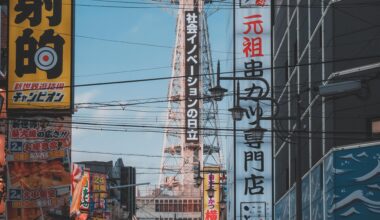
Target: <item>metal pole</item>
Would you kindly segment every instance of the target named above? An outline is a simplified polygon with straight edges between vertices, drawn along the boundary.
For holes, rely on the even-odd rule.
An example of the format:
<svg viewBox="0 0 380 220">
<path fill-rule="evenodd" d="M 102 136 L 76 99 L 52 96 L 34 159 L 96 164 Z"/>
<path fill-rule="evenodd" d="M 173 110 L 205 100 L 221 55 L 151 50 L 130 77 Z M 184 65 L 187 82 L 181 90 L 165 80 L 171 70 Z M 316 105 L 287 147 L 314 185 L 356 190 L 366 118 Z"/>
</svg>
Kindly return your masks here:
<svg viewBox="0 0 380 220">
<path fill-rule="evenodd" d="M 298 93 L 296 96 L 297 105 L 296 114 L 297 121 L 296 124 L 296 128 L 295 132 L 296 136 L 296 146 L 295 144 L 296 150 L 296 159 L 295 163 L 296 177 L 296 219 L 298 220 L 302 220 L 302 183 L 301 164 L 302 166 L 301 159 L 301 108 L 301 101 L 300 96 Z"/>
<path fill-rule="evenodd" d="M 235 107 L 236 101 L 236 78 L 235 80 L 236 74 L 236 0 L 233 0 L 233 94 L 234 92 L 233 101 L 233 107 Z M 233 145 L 234 169 L 234 188 L 234 193 L 233 191 L 234 197 L 233 201 L 234 205 L 234 211 L 233 209 L 234 217 L 233 216 L 234 220 L 236 217 L 237 207 L 237 203 L 236 205 L 237 200 L 236 195 L 237 195 L 236 191 L 237 187 L 236 188 L 237 181 L 236 176 L 236 156 L 237 152 L 236 145 L 236 122 L 233 118 Z"/>
</svg>

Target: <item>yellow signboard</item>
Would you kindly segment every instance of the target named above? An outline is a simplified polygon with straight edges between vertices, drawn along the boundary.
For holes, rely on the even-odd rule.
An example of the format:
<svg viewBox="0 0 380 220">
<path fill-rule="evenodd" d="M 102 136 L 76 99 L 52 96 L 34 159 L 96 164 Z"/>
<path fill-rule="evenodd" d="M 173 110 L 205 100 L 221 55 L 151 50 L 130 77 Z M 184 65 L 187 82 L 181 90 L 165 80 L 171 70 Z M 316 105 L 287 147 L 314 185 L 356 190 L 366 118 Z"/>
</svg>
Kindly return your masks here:
<svg viewBox="0 0 380 220">
<path fill-rule="evenodd" d="M 8 45 L 9 53 L 8 88 L 8 110 L 24 109 L 33 110 L 70 110 L 72 106 L 72 87 L 73 65 L 72 52 L 73 54 L 73 0 L 32 1 L 18 0 L 9 1 L 9 38 Z"/>
<path fill-rule="evenodd" d="M 220 197 L 220 168 L 218 167 L 204 167 L 203 172 L 204 170 L 203 177 L 204 178 L 203 185 L 203 194 L 204 192 L 203 201 L 203 219 L 206 220 L 219 220 L 220 218 L 220 203 L 219 205 Z M 209 198 L 208 194 L 208 190 L 209 190 L 211 189 L 215 190 L 214 192 L 214 196 Z"/>
</svg>

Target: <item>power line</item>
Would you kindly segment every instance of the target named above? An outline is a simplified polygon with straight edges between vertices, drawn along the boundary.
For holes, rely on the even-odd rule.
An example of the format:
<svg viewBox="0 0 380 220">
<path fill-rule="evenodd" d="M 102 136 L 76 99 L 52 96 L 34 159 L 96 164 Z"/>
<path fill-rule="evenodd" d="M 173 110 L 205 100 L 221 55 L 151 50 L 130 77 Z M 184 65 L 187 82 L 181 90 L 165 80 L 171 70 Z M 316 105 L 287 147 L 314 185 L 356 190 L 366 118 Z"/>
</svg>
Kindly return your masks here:
<svg viewBox="0 0 380 220">
<path fill-rule="evenodd" d="M 71 150 L 72 152 L 81 153 L 98 154 L 104 155 L 121 156 L 137 157 L 141 157 L 158 158 L 162 158 L 162 155 L 155 155 L 143 154 L 127 153 L 123 153 L 119 152 L 115 153 L 109 152 L 91 151 L 82 150 L 72 149 Z M 78 147 L 76 148 L 81 148 L 79 147 Z"/>
<path fill-rule="evenodd" d="M 112 81 L 106 82 L 90 83 L 80 84 L 68 86 L 64 86 L 64 88 L 68 88 L 75 87 L 75 88 L 84 87 L 101 86 L 110 85 L 122 84 L 135 83 L 147 82 L 164 80 L 173 79 L 185 78 L 187 76 L 176 76 L 174 77 L 162 77 L 152 78 L 138 79 L 132 80 Z M 327 61 L 320 62 L 302 63 L 293 65 L 283 66 L 269 67 L 263 68 L 260 70 L 267 70 L 282 69 L 291 67 L 304 66 L 316 65 L 330 63 L 342 62 L 359 60 L 375 58 L 380 58 L 380 55 L 373 55 L 375 56 L 370 56 L 351 58 L 339 59 Z M 8 90 L 8 92 L 27 91 L 39 90 L 37 89 L 22 89 L 20 90 Z M 233 72 L 231 71 L 226 71 L 221 73 L 222 74 L 229 74 Z M 206 75 L 212 75 L 215 73 L 212 73 L 208 74 L 199 74 L 199 76 Z M 248 70 L 246 70 L 236 70 L 236 72 L 244 72 Z M 321 82 L 328 81 L 326 80 L 321 80 Z"/>
<path fill-rule="evenodd" d="M 166 8 L 173 9 L 184 9 L 189 8 L 186 6 L 192 6 L 194 5 L 178 4 L 179 5 L 171 4 L 166 4 L 163 6 L 158 6 L 152 2 L 153 3 L 145 3 L 117 1 L 104 1 L 98 0 L 99 2 L 108 3 L 116 3 L 116 5 L 106 4 L 88 4 L 76 3 L 75 6 L 80 7 L 108 8 L 123 9 L 168 9 Z M 319 4 L 312 5 L 296 4 L 274 4 L 261 6 L 259 8 L 273 7 L 276 8 L 282 7 L 285 8 L 324 8 L 326 7 Z M 356 3 L 334 4 L 330 7 L 337 8 L 350 8 L 371 7 L 380 6 L 380 4 L 372 2 L 370 3 Z M 220 10 L 233 10 L 233 4 L 230 5 L 225 5 L 212 6 L 210 5 L 206 7 L 209 9 L 213 8 Z M 121 4 L 132 4 L 132 6 L 126 6 Z M 71 5 L 70 3 L 65 5 Z"/>
<path fill-rule="evenodd" d="M 73 122 L 59 121 L 49 121 L 50 123 L 57 124 L 67 124 L 71 125 L 90 126 L 98 126 L 126 128 L 137 128 L 152 129 L 181 130 L 185 130 L 187 127 L 177 126 L 163 126 L 151 125 L 131 124 L 127 124 L 115 123 L 111 124 L 105 123 L 83 122 L 79 122 L 71 121 Z M 360 134 L 367 135 L 369 132 L 351 131 L 337 131 L 301 131 L 304 133 L 330 134 Z M 205 127 L 197 129 L 200 131 L 222 131 L 231 132 L 235 130 L 229 127 L 223 128 L 218 128 Z M 15 121 L 38 122 L 47 122 L 43 119 L 38 120 L 23 118 L 14 118 L 10 117 L 3 120 L 11 121 L 15 120 Z M 272 129 L 268 129 L 267 132 L 295 132 L 292 130 Z M 244 132 L 246 129 L 235 129 L 239 132 Z M 176 134 L 180 134 L 177 131 Z"/>
<path fill-rule="evenodd" d="M 123 40 L 119 40 L 103 38 L 91 36 L 81 35 L 72 35 L 65 33 L 60 33 L 60 34 L 68 36 L 72 36 L 80 38 L 88 39 L 97 40 L 115 43 L 119 43 L 131 45 L 144 46 L 154 47 L 161 48 L 173 49 L 174 47 L 166 45 L 157 44 L 153 43 L 137 42 L 127 41 Z M 212 52 L 217 53 L 228 53 L 232 54 L 232 52 L 213 50 L 212 51 Z M 374 25 L 372 27 L 368 27 L 361 30 L 366 30 L 379 27 L 379 25 Z M 19 28 L 24 28 L 24 27 L 16 25 L 11 25 L 11 26 Z M 272 56 L 269 54 L 264 54 L 264 56 Z M 344 35 L 352 34 L 350 32 L 345 34 Z M 353 31 L 352 33 L 357 33 L 357 29 L 356 31 Z M 319 49 L 321 48 L 319 47 L 314 47 Z M 349 44 L 351 43 L 347 43 L 344 45 Z M 37 30 L 39 29 L 34 29 Z M 44 30 L 39 30 L 42 31 Z M 357 41 L 360 42 L 362 41 Z"/>
</svg>

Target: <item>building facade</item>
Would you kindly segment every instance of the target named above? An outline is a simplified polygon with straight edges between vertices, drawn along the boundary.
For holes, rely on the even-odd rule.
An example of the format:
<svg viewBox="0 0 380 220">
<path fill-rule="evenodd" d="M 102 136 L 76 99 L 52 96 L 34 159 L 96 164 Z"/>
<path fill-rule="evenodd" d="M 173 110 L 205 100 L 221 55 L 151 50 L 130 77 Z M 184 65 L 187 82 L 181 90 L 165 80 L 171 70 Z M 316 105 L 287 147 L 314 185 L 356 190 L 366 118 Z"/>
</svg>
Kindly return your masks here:
<svg viewBox="0 0 380 220">
<path fill-rule="evenodd" d="M 202 219 L 201 214 L 202 208 L 201 210 L 202 200 L 194 198 L 194 194 L 185 194 L 177 196 L 170 195 L 155 188 L 151 190 L 149 189 L 139 189 L 137 201 L 137 215 L 138 219 L 153 220 L 198 220 Z"/>
<path fill-rule="evenodd" d="M 362 154 L 369 160 L 374 158 L 366 152 L 369 150 L 376 155 L 379 137 L 379 86 L 380 41 L 378 37 L 380 30 L 380 15 L 377 11 L 379 1 L 371 0 L 362 1 L 296 0 L 273 0 L 273 40 L 272 47 L 273 69 L 272 94 L 278 104 L 279 113 L 273 123 L 274 193 L 275 213 L 276 219 L 295 219 L 296 213 L 295 201 L 296 197 L 295 186 L 298 168 L 302 179 L 302 219 L 356 219 L 362 212 L 371 217 L 380 214 L 362 200 L 378 203 L 380 191 L 373 188 L 369 189 L 364 186 L 374 186 L 373 179 L 361 182 L 358 170 Z M 359 206 L 339 206 L 347 199 L 351 199 L 356 194 L 346 194 L 344 192 L 356 192 L 360 199 Z M 343 176 L 348 175 L 346 181 L 347 185 L 327 184 L 328 180 L 332 178 L 338 181 Z M 376 172 L 376 161 L 368 163 L 374 167 L 363 167 L 363 172 Z M 331 86 L 331 93 L 327 94 L 322 93 L 327 86 Z M 354 90 L 347 86 L 352 83 L 359 87 Z M 312 195 L 312 189 L 319 189 L 321 193 Z M 330 201 L 330 190 L 334 191 L 335 198 Z M 348 167 L 339 169 L 340 163 L 346 163 Z M 332 172 L 326 172 L 331 163 L 333 164 Z M 337 87 L 343 85 L 343 90 Z M 347 175 L 348 170 L 353 171 Z"/>
</svg>

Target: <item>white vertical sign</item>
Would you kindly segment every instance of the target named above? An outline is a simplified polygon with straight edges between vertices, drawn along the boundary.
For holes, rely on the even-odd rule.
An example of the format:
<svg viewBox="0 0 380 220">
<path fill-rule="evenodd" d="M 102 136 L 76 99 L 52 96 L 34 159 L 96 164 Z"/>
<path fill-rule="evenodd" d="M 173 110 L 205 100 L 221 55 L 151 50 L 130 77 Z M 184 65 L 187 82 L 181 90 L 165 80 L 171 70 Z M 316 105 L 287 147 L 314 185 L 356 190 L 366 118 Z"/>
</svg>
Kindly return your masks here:
<svg viewBox="0 0 380 220">
<path fill-rule="evenodd" d="M 236 52 L 236 75 L 239 79 L 240 87 L 240 105 L 247 110 L 243 120 L 236 123 L 237 132 L 236 143 L 236 156 L 235 160 L 236 166 L 236 202 L 235 219 L 250 220 L 266 220 L 272 219 L 272 153 L 270 132 L 271 130 L 271 124 L 269 120 L 264 120 L 271 115 L 271 107 L 272 103 L 270 97 L 271 67 L 271 9 L 270 0 L 236 0 L 235 40 Z M 257 113 L 263 114 L 260 121 L 261 127 L 268 130 L 265 134 L 261 143 L 255 143 L 251 134 L 246 130 L 257 127 Z"/>
</svg>

